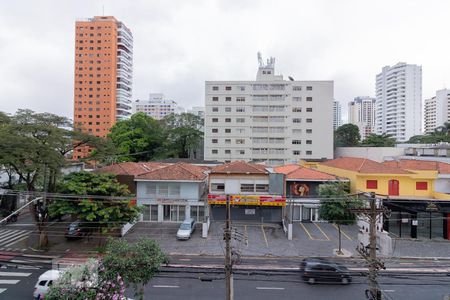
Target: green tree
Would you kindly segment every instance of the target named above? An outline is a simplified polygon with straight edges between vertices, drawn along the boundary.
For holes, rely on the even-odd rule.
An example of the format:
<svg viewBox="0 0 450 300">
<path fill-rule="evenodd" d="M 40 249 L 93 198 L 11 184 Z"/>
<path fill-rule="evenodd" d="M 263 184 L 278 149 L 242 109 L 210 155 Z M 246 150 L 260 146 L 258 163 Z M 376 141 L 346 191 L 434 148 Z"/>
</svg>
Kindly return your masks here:
<svg viewBox="0 0 450 300">
<path fill-rule="evenodd" d="M 191 113 L 183 113 L 181 114 L 172 114 L 167 116 L 161 120 L 165 133 L 165 148 L 168 154 L 168 156 L 180 158 L 197 158 L 197 151 L 203 139 L 203 133 L 200 129 L 203 125 L 203 119 Z"/>
<path fill-rule="evenodd" d="M 125 240 L 121 239 L 109 239 L 106 247 L 106 251 L 102 261 L 105 268 L 105 276 L 113 278 L 119 274 L 123 278 L 126 285 L 132 285 L 135 292 L 135 297 L 139 297 L 139 299 L 144 299 L 144 287 L 154 276 L 158 272 L 161 265 L 167 261 L 167 256 L 161 250 L 158 244 L 153 240 L 146 238 L 141 238 L 135 243 L 129 243 Z"/>
<path fill-rule="evenodd" d="M 338 252 L 342 254 L 341 245 L 341 225 L 350 225 L 355 223 L 357 217 L 355 213 L 351 212 L 351 208 L 359 208 L 362 204 L 358 199 L 349 197 L 347 190 L 348 190 L 348 185 L 343 183 L 332 183 L 328 184 L 323 184 L 319 186 L 319 194 L 322 199 L 319 211 L 319 217 L 337 225 L 339 236 L 339 245 Z"/>
<path fill-rule="evenodd" d="M 335 146 L 338 147 L 349 147 L 358 146 L 360 140 L 360 136 L 359 129 L 356 125 L 352 124 L 348 123 L 350 124 L 345 124 L 339 127 L 335 130 L 334 135 Z"/>
<path fill-rule="evenodd" d="M 366 139 L 362 141 L 361 145 L 363 146 L 374 147 L 394 147 L 396 143 L 396 140 L 391 135 L 384 133 L 380 135 L 376 134 L 370 134 Z"/>
<path fill-rule="evenodd" d="M 142 112 L 140 112 L 131 116 L 131 118 L 126 120 L 122 120 L 116 123 L 111 129 L 108 137 L 116 148 L 119 155 L 117 160 L 124 161 L 146 161 L 164 156 L 163 142 L 164 138 L 162 134 L 163 131 L 159 122 Z"/>
<path fill-rule="evenodd" d="M 83 197 L 77 197 L 65 198 L 53 201 L 49 207 L 49 212 L 51 216 L 55 216 L 69 214 L 81 220 L 94 224 L 98 226 L 99 238 L 99 243 L 101 243 L 101 235 L 113 230 L 117 230 L 125 224 L 136 220 L 140 212 L 140 208 L 135 205 L 131 205 L 130 200 L 123 197 L 130 195 L 126 185 L 119 184 L 113 174 L 100 174 L 82 171 L 70 174 L 64 177 L 58 188 L 59 193 L 71 195 L 78 195 Z"/>
</svg>

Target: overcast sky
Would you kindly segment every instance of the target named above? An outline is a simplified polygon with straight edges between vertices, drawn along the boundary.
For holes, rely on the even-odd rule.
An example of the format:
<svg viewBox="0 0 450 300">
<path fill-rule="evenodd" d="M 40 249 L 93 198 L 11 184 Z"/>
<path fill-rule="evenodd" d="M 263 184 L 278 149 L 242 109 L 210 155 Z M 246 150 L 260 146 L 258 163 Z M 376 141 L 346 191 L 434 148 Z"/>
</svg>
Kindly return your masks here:
<svg viewBox="0 0 450 300">
<path fill-rule="evenodd" d="M 450 83 L 449 19 L 450 1 L 356 0 L 271 1 L 257 0 L 134 0 L 130 1 L 96 0 L 0 0 L 0 111 L 12 113 L 22 107 L 41 112 L 49 112 L 73 118 L 74 34 L 76 20 L 102 14 L 114 16 L 125 23 L 134 34 L 134 66 L 133 99 L 147 99 L 150 92 L 162 92 L 185 108 L 204 105 L 204 80 L 255 80 L 257 68 L 257 52 L 261 51 L 264 59 L 270 56 L 276 57 L 276 73 L 291 76 L 298 80 L 334 80 L 335 96 L 343 105 L 343 116 L 347 115 L 347 102 L 360 95 L 374 96 L 375 75 L 386 65 L 393 65 L 400 61 L 423 66 L 423 99 L 428 98 Z"/>
</svg>

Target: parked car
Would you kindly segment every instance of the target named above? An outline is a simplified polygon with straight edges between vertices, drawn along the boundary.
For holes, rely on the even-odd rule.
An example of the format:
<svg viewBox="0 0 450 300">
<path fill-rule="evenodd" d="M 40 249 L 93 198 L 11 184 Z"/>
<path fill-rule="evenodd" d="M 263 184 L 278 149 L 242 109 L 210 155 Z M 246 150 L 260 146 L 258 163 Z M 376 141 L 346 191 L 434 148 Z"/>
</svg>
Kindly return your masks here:
<svg viewBox="0 0 450 300">
<path fill-rule="evenodd" d="M 84 222 L 80 220 L 73 221 L 67 228 L 65 233 L 65 237 L 68 239 L 76 238 L 80 238 L 85 236 L 91 233 L 94 226 L 93 223 Z"/>
<path fill-rule="evenodd" d="M 40 275 L 36 284 L 35 287 L 33 294 L 34 299 L 43 299 L 48 292 L 49 289 L 55 280 L 59 279 L 61 272 L 58 270 L 49 270 Z"/>
<path fill-rule="evenodd" d="M 352 279 L 349 270 L 344 266 L 338 263 L 334 262 L 321 258 L 306 258 L 301 262 L 300 269 L 301 275 L 304 281 L 308 282 L 309 284 L 334 282 L 339 282 L 343 284 L 349 284 Z"/>
<path fill-rule="evenodd" d="M 178 230 L 176 235 L 178 240 L 187 240 L 192 236 L 190 235 L 194 232 L 196 223 L 194 219 L 192 218 L 191 218 L 184 221 L 183 222 L 180 226 Z"/>
</svg>

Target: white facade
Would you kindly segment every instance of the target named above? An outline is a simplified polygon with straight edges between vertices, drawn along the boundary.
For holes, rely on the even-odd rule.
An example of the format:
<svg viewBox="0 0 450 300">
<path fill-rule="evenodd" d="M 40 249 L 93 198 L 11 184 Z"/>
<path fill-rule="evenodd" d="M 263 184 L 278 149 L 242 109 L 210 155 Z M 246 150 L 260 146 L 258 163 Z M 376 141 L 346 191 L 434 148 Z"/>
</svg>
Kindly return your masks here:
<svg viewBox="0 0 450 300">
<path fill-rule="evenodd" d="M 133 104 L 133 113 L 143 112 L 157 120 L 160 120 L 166 116 L 170 114 L 178 114 L 184 112 L 183 108 L 178 106 L 176 102 L 172 100 L 165 99 L 164 94 L 160 93 L 149 93 L 149 100 L 136 100 Z"/>
<path fill-rule="evenodd" d="M 421 134 L 422 110 L 422 67 L 415 65 L 403 63 L 399 63 L 394 66 L 389 66 L 383 67 L 382 72 L 376 76 L 376 108 L 375 131 L 378 134 L 386 133 L 392 135 L 398 142 L 407 141 L 410 137 Z"/>
<path fill-rule="evenodd" d="M 424 111 L 424 131 L 428 134 L 433 132 L 438 127 L 444 125 L 444 123 L 450 121 L 450 89 L 443 89 L 436 92 L 436 96 L 425 100 Z"/>
<path fill-rule="evenodd" d="M 342 125 L 342 107 L 339 101 L 334 101 L 333 104 L 333 130 L 335 130 Z"/>
<path fill-rule="evenodd" d="M 372 133 L 374 133 L 375 123 L 375 105 L 376 99 L 366 96 L 357 97 L 352 101 L 348 103 L 348 122 L 357 126 L 358 126 L 361 137 L 361 140 L 363 140 Z"/>
<path fill-rule="evenodd" d="M 117 33 L 118 33 L 117 50 L 117 76 L 116 99 L 116 117 L 117 121 L 129 118 L 132 112 L 132 88 L 133 66 L 133 37 L 131 32 L 122 22 L 118 22 Z"/>
<path fill-rule="evenodd" d="M 283 80 L 283 75 L 274 75 L 274 59 L 272 58 L 265 64 L 260 60 L 256 81 L 205 81 L 205 151 L 204 155 L 206 160 L 216 160 L 225 162 L 238 160 L 251 161 L 265 161 L 271 165 L 278 165 L 297 161 L 301 159 L 312 159 L 333 158 L 333 81 L 291 81 Z"/>
</svg>

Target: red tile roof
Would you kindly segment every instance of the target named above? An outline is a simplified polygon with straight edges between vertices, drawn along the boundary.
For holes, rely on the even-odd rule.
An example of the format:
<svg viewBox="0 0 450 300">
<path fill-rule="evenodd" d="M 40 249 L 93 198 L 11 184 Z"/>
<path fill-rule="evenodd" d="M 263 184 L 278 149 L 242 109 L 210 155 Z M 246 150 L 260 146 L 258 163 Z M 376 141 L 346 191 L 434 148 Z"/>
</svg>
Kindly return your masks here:
<svg viewBox="0 0 450 300">
<path fill-rule="evenodd" d="M 326 161 L 321 163 L 321 164 L 326 166 L 348 170 L 353 171 L 360 173 L 390 174 L 412 174 L 412 172 L 407 171 L 398 167 L 385 165 L 368 159 L 363 158 L 349 157 L 341 157 L 336 159 Z"/>
<path fill-rule="evenodd" d="M 185 163 L 178 163 L 174 164 L 168 165 L 140 175 L 136 177 L 136 180 L 180 180 L 199 181 L 203 181 L 207 176 L 205 172 L 208 168 Z"/>
<path fill-rule="evenodd" d="M 249 163 L 242 161 L 236 161 L 232 162 L 221 165 L 215 167 L 211 169 L 211 174 L 230 174 L 228 173 L 235 174 L 268 174 L 269 172 L 267 171 L 265 166 L 257 164 Z"/>
<path fill-rule="evenodd" d="M 309 180 L 338 180 L 339 178 L 333 175 L 316 170 L 300 166 L 301 165 L 295 165 L 291 164 L 291 165 L 280 166 L 274 168 L 274 171 L 278 173 L 282 173 L 286 175 L 286 179 L 291 179 L 302 180 L 300 179 Z"/>
<path fill-rule="evenodd" d="M 115 164 L 108 166 L 95 170 L 95 172 L 102 173 L 109 173 L 117 175 L 129 175 L 136 176 L 162 167 L 168 165 L 164 163 L 150 162 L 125 162 L 123 163 Z"/>
<path fill-rule="evenodd" d="M 450 164 L 442 162 L 434 161 L 415 160 L 411 159 L 403 159 L 396 161 L 386 161 L 382 163 L 387 166 L 391 166 L 405 169 L 410 170 L 435 170 L 439 172 L 437 173 L 444 174 L 450 174 Z"/>
</svg>

